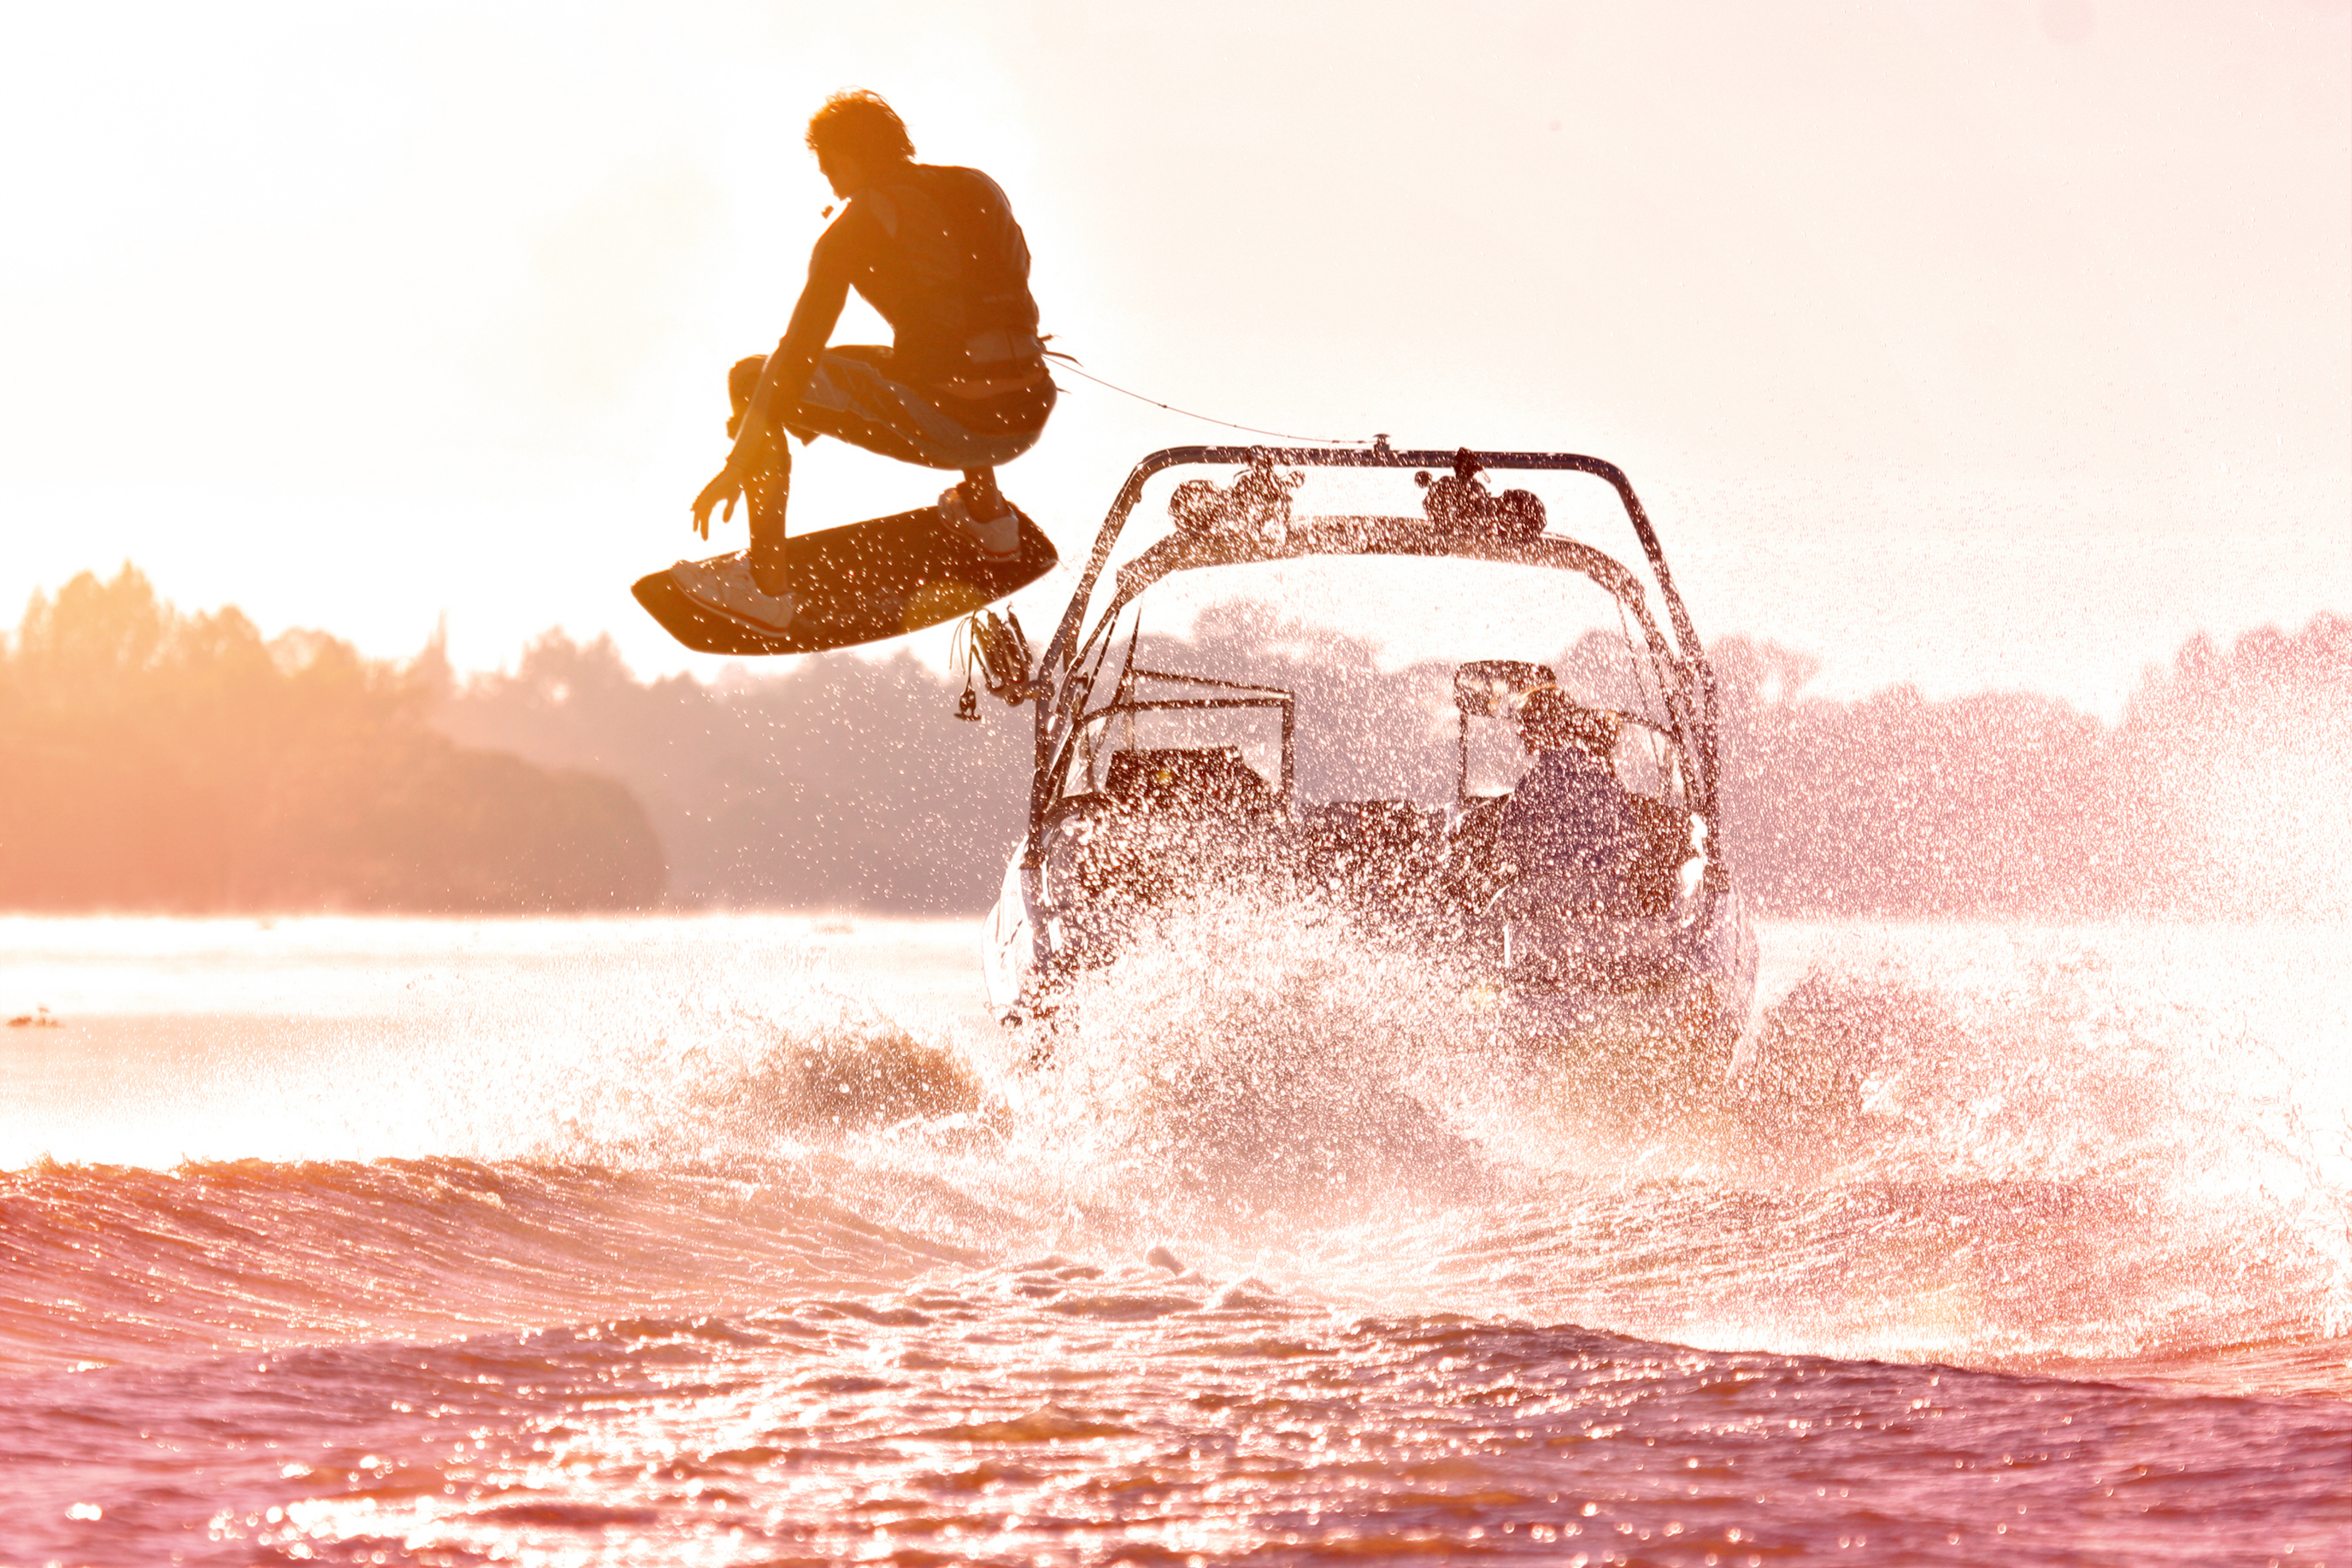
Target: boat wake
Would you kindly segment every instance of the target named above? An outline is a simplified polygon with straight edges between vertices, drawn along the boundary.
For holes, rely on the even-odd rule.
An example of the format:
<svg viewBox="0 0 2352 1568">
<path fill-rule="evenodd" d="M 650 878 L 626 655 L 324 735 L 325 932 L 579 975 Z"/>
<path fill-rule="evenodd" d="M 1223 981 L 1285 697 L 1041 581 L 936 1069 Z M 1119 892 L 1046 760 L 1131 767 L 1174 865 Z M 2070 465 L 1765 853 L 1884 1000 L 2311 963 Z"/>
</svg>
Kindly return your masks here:
<svg viewBox="0 0 2352 1568">
<path fill-rule="evenodd" d="M 2315 1042 L 2225 996 L 2202 1009 L 2156 999 L 2198 931 L 1780 933 L 1786 955 L 1729 1086 L 1622 1081 L 1506 1032 L 1478 984 L 1333 925 L 1271 921 L 1257 908 L 1202 903 L 1173 910 L 1118 964 L 1083 975 L 1054 1022 L 1006 1034 L 975 1016 L 901 1026 L 858 991 L 812 968 L 751 1005 L 708 985 L 666 1013 L 589 1019 L 501 1059 L 344 1052 L 334 1069 L 224 1080 L 260 1122 L 307 1116 L 304 1157 L 78 1163 L 69 1147 L 0 1178 L 0 1247 L 17 1286 L 0 1309 L 0 1358 L 21 1369 L 341 1338 L 416 1337 L 648 1311 L 727 1314 L 806 1289 L 875 1294 L 920 1276 L 1044 1252 L 1121 1264 L 1159 1247 L 1214 1276 L 1256 1279 L 1334 1310 L 1496 1314 L 1695 1345 L 2172 1380 L 2242 1389 L 2352 1388 L 2352 1124 Z M 2217 994 L 2244 954 L 2211 950 L 2203 959 Z"/>
<path fill-rule="evenodd" d="M 2312 1040 L 2268 1043 L 2239 1008 L 2156 1000 L 2144 949 L 2200 935 L 2111 931 L 2021 941 L 1987 932 L 1836 944 L 1811 956 L 1763 1011 L 1727 1085 L 1654 1081 L 1630 1052 L 1622 1069 L 1504 1033 L 1475 982 L 1314 926 L 1285 927 L 1229 903 L 1180 910 L 1129 960 L 1085 980 L 1055 1026 L 1028 1037 L 1021 1138 L 1041 1189 L 1067 1194 L 1087 1222 L 1061 1237 L 1116 1250 L 1169 1231 L 1242 1268 L 1307 1283 L 1340 1300 L 1574 1321 L 1671 1342 L 2281 1387 L 2350 1387 L 2344 1337 L 2352 1328 L 2352 1131 L 2341 1086 L 2309 1072 Z"/>
</svg>

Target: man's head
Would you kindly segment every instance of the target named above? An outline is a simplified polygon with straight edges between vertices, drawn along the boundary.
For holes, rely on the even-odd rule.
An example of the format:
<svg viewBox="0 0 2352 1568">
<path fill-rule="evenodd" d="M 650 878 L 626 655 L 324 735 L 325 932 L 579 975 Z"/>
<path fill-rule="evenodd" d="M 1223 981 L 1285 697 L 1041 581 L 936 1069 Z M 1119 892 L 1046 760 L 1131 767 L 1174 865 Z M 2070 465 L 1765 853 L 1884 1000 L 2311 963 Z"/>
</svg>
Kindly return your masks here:
<svg viewBox="0 0 2352 1568">
<path fill-rule="evenodd" d="M 1514 708 L 1514 717 L 1522 743 L 1532 752 L 1552 751 L 1573 745 L 1602 762 L 1612 757 L 1622 722 L 1614 713 L 1581 706 L 1557 686 L 1538 686 L 1518 697 Z"/>
<path fill-rule="evenodd" d="M 911 159 L 915 151 L 902 121 L 883 98 L 866 89 L 849 89 L 832 95 L 809 121 L 805 141 L 836 195 L 845 197 L 884 170 Z"/>
</svg>

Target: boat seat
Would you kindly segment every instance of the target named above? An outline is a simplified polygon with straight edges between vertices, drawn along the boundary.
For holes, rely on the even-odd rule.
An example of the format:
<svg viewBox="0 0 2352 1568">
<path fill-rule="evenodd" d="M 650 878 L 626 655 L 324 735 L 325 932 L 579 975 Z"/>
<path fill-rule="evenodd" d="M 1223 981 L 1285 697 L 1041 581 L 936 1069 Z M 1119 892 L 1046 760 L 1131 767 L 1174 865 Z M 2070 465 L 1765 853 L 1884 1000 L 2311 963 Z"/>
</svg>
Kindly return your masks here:
<svg viewBox="0 0 2352 1568">
<path fill-rule="evenodd" d="M 1300 815 L 1299 844 L 1307 868 L 1329 884 L 1384 905 L 1423 896 L 1434 884 L 1444 851 L 1444 816 L 1406 799 L 1373 799 L 1332 802 L 1307 807 Z"/>
<path fill-rule="evenodd" d="M 1691 843 L 1691 816 L 1686 810 L 1639 795 L 1624 794 L 1614 802 L 1617 820 L 1598 824 L 1600 838 L 1586 838 L 1590 826 L 1547 821 L 1515 791 L 1496 815 L 1496 828 L 1479 848 L 1490 861 L 1524 858 L 1526 862 L 1510 868 L 1517 879 L 1505 897 L 1507 906 L 1576 909 L 1611 917 L 1658 917 L 1671 912 L 1677 896 L 1681 867 L 1696 854 Z"/>
<path fill-rule="evenodd" d="M 1413 801 L 1401 798 L 1331 802 L 1306 807 L 1301 813 L 1301 825 L 1311 834 L 1355 843 L 1385 844 L 1400 851 L 1443 837 L 1443 814 L 1424 809 Z"/>
<path fill-rule="evenodd" d="M 1271 815 L 1276 808 L 1276 795 L 1264 778 L 1244 760 L 1238 747 L 1229 745 L 1205 748 L 1128 749 L 1112 754 L 1105 792 L 1124 808 L 1150 813 L 1172 812 L 1189 815 L 1249 816 Z"/>
</svg>

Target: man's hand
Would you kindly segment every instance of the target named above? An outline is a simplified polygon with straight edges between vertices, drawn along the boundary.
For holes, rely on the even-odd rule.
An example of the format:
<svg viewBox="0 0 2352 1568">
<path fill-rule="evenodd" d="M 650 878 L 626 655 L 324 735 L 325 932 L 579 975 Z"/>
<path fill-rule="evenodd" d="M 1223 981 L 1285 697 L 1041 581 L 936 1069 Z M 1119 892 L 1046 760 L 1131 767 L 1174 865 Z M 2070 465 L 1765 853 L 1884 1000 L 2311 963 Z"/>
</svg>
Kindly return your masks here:
<svg viewBox="0 0 2352 1568">
<path fill-rule="evenodd" d="M 729 461 L 719 473 L 703 488 L 694 502 L 694 523 L 699 536 L 706 541 L 709 538 L 710 514 L 724 502 L 721 521 L 730 521 L 737 504 L 744 493 L 744 481 L 737 468 L 735 454 L 730 452 Z"/>
<path fill-rule="evenodd" d="M 724 503 L 721 521 L 731 521 L 738 500 L 744 498 L 751 479 L 777 467 L 774 439 L 765 435 L 754 420 L 747 418 L 720 472 L 699 492 L 694 504 L 695 527 L 702 539 L 709 540 L 710 514 Z"/>
</svg>

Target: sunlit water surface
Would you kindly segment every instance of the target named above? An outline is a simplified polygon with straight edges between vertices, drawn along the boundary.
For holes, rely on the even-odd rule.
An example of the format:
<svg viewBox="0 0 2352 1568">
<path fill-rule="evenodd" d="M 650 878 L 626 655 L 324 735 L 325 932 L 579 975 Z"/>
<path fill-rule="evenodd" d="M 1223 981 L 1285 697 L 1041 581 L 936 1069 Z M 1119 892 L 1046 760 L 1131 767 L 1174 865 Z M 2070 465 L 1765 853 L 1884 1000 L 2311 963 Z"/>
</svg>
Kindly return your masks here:
<svg viewBox="0 0 2352 1568">
<path fill-rule="evenodd" d="M 1006 1035 L 982 1014 L 973 926 L 753 917 L 596 921 L 0 920 L 0 1010 L 56 1016 L 0 1037 L 0 1563 L 621 1563 L 1535 1560 L 1640 1563 L 2352 1562 L 2352 1023 L 2337 931 L 2322 927 L 1767 928 L 1763 1006 L 1734 1085 L 1652 1085 L 1575 1072 L 1412 959 L 1233 910 L 1194 910 L 1123 967 L 1090 977 L 1053 1034 Z"/>
</svg>

